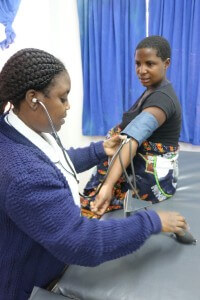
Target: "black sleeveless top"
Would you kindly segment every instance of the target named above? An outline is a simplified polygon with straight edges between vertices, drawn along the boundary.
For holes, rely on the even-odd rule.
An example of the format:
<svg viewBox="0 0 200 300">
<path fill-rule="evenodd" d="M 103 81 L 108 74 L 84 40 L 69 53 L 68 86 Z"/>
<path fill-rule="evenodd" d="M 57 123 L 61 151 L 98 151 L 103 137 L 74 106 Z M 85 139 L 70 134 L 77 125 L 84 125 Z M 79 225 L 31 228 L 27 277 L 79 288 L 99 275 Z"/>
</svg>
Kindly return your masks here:
<svg viewBox="0 0 200 300">
<path fill-rule="evenodd" d="M 171 84 L 168 80 L 164 80 L 161 84 L 149 93 L 150 94 L 145 95 L 145 91 L 141 96 L 136 102 L 128 111 L 124 113 L 121 124 L 119 125 L 122 130 L 138 115 L 142 112 L 142 110 L 148 107 L 158 107 L 164 111 L 166 115 L 166 121 L 156 130 L 154 132 L 147 140 L 156 143 L 162 143 L 167 146 L 177 146 L 180 134 L 181 126 L 181 108 L 180 103 Z"/>
</svg>

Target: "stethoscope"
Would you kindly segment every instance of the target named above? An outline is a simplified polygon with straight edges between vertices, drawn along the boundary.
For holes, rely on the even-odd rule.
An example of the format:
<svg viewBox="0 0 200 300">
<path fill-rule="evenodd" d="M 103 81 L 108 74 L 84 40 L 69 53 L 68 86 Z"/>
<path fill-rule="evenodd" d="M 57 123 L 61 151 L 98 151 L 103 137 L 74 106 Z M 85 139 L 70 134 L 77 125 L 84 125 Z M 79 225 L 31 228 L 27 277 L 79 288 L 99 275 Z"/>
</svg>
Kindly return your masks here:
<svg viewBox="0 0 200 300">
<path fill-rule="evenodd" d="M 79 181 L 75 172 L 68 159 L 66 154 L 65 149 L 63 146 L 61 141 L 55 129 L 53 122 L 47 109 L 43 102 L 35 98 L 33 98 L 32 101 L 34 103 L 39 103 L 43 108 L 48 118 L 48 120 L 50 124 L 52 130 L 52 134 L 56 141 L 56 142 L 62 151 L 64 158 L 67 164 L 70 169 L 70 171 L 66 169 L 62 164 L 62 166 L 66 171 L 68 173 L 74 177 L 77 183 L 79 183 Z"/>
<path fill-rule="evenodd" d="M 122 142 L 110 161 L 108 169 L 106 174 L 103 179 L 103 180 L 95 192 L 92 196 L 86 196 L 79 192 L 79 195 L 84 198 L 89 199 L 94 199 L 94 198 L 99 192 L 107 178 L 113 164 L 117 156 L 119 155 L 119 158 L 121 166 L 127 181 L 129 184 L 131 188 L 135 193 L 139 200 L 140 198 L 137 192 L 136 185 L 136 181 L 133 163 L 132 150 L 132 146 L 131 139 L 127 138 L 122 141 Z M 56 141 L 56 142 L 62 151 L 65 160 L 70 170 L 70 171 L 66 169 L 62 164 L 62 167 L 72 176 L 73 176 L 77 183 L 79 185 L 79 181 L 76 174 L 67 157 L 65 148 L 64 148 L 55 128 L 51 117 L 46 107 L 43 102 L 33 97 L 32 102 L 35 103 L 39 103 L 43 108 L 47 116 L 50 125 L 52 130 L 52 134 Z M 126 143 L 129 143 L 129 151 L 131 164 L 132 180 L 131 182 L 130 178 L 129 175 L 128 175 L 124 166 L 122 160 L 120 152 L 122 148 Z"/>
</svg>

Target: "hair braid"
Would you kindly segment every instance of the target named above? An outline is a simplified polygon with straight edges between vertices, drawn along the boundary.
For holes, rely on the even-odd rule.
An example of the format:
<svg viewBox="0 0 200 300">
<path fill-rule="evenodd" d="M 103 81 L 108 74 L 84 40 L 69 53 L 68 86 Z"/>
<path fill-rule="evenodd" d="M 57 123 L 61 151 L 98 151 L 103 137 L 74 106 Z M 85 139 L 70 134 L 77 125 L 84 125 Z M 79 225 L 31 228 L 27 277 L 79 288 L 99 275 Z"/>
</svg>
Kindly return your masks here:
<svg viewBox="0 0 200 300">
<path fill-rule="evenodd" d="M 0 74 L 0 114 L 2 114 L 7 103 L 10 102 L 15 106 L 18 107 L 21 100 L 23 100 L 27 91 L 30 89 L 34 89 L 39 91 L 43 91 L 47 90 L 55 76 L 66 69 L 62 62 L 60 61 L 52 55 L 42 50 L 31 48 L 27 48 L 21 50 L 16 53 L 7 61 L 2 70 Z"/>
</svg>

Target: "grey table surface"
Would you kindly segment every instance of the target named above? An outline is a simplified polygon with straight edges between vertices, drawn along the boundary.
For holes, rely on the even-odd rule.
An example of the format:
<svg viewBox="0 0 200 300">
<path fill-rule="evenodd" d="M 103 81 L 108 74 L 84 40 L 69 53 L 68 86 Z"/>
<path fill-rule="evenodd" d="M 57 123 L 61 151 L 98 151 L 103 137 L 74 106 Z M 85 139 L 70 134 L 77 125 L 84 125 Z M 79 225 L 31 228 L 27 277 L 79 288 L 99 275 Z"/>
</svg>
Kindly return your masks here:
<svg viewBox="0 0 200 300">
<path fill-rule="evenodd" d="M 64 294 L 72 297 L 72 299 L 91 300 L 141 300 L 145 299 L 152 300 L 200 300 L 200 153 L 190 152 L 181 152 L 179 161 L 180 171 L 177 193 L 169 200 L 152 206 L 151 209 L 158 210 L 171 210 L 178 211 L 185 216 L 190 226 L 190 230 L 197 240 L 197 245 L 184 245 L 179 243 L 169 234 L 162 233 L 158 235 L 154 235 L 137 251 L 125 257 L 105 263 L 94 268 L 75 266 L 70 266 L 65 273 L 58 285 L 58 290 Z M 123 209 L 119 211 L 105 214 L 104 219 L 111 218 L 123 218 L 124 214 Z"/>
</svg>

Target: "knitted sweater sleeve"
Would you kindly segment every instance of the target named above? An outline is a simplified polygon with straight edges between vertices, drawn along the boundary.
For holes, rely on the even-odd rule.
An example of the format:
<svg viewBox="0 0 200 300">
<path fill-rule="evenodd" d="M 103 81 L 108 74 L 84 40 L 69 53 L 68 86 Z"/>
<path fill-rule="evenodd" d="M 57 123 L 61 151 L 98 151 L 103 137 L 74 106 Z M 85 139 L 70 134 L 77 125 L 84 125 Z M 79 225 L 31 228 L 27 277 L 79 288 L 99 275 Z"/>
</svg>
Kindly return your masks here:
<svg viewBox="0 0 200 300">
<path fill-rule="evenodd" d="M 81 148 L 73 149 L 75 148 L 70 148 L 67 152 L 71 159 L 77 172 L 79 173 L 87 170 L 98 164 L 101 161 L 107 157 L 104 150 L 103 146 L 103 142 L 101 141 L 102 142 L 91 143 L 90 146 Z"/>
<path fill-rule="evenodd" d="M 22 231 L 31 239 L 41 245 L 55 257 L 66 264 L 76 264 L 84 266 L 94 266 L 104 262 L 110 260 L 129 254 L 137 249 L 153 234 L 161 231 L 161 224 L 159 216 L 153 211 L 146 211 L 140 212 L 126 219 L 100 221 L 95 219 L 91 220 L 80 216 L 80 210 L 74 203 L 68 185 L 52 172 L 41 167 L 41 164 L 34 164 L 34 167 L 28 173 L 24 172 L 19 172 L 17 179 L 10 182 L 7 191 L 5 207 L 8 215 L 21 231 Z"/>
</svg>

